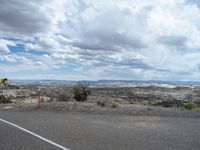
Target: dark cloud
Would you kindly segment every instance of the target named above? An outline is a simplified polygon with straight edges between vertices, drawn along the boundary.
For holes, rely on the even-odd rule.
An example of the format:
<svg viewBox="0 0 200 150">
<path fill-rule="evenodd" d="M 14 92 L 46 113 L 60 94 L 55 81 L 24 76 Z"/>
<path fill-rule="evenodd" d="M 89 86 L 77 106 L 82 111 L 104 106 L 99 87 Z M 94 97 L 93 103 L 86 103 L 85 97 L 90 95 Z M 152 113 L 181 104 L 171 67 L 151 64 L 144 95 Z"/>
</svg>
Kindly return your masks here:
<svg viewBox="0 0 200 150">
<path fill-rule="evenodd" d="M 171 70 L 165 69 L 161 69 L 150 66 L 149 64 L 144 62 L 143 60 L 139 59 L 125 59 L 119 62 L 111 62 L 115 65 L 113 66 L 126 66 L 132 68 L 137 68 L 145 70 L 153 70 L 163 72 L 168 72 Z"/>
<path fill-rule="evenodd" d="M 154 67 L 149 65 L 148 63 L 144 62 L 142 58 L 123 58 L 123 56 L 120 60 L 117 58 L 111 56 L 115 55 L 111 52 L 110 53 L 99 51 L 93 51 L 87 50 L 87 51 L 83 53 L 84 52 L 79 53 L 80 57 L 78 58 L 80 59 L 84 62 L 87 62 L 89 59 L 91 63 L 92 61 L 92 65 L 93 67 L 106 66 L 111 66 L 120 67 L 122 66 L 132 68 L 136 68 L 146 70 L 153 70 L 163 72 L 168 72 L 171 70 L 165 69 L 156 68 Z"/>
<path fill-rule="evenodd" d="M 98 12 L 94 18 L 89 19 L 82 17 L 85 15 L 81 16 L 79 16 L 76 21 L 76 19 L 68 21 L 68 25 L 70 25 L 67 30 L 71 31 L 66 33 L 66 37 L 71 37 L 72 41 L 72 45 L 81 49 L 100 50 L 105 50 L 118 51 L 125 48 L 130 48 L 135 49 L 146 48 L 147 44 L 143 39 L 140 32 L 141 28 L 142 25 L 138 27 L 138 21 L 142 20 L 145 18 L 140 18 L 141 16 L 137 18 L 133 16 L 132 15 L 130 11 L 126 9 L 122 10 L 114 9 L 109 9 L 109 11 L 106 11 Z M 93 15 L 89 13 L 88 14 L 84 14 L 87 15 Z M 77 26 L 77 21 L 78 19 L 78 24 Z M 73 31 L 70 30 L 74 30 L 74 33 Z M 74 35 L 70 34 L 73 33 Z"/>
<path fill-rule="evenodd" d="M 77 47 L 84 50 L 98 50 L 109 51 L 118 50 L 119 48 L 114 45 L 113 45 L 110 43 L 107 44 L 102 42 L 103 41 L 95 41 L 94 39 L 88 40 L 90 39 L 79 39 L 81 40 L 77 40 L 72 42 L 72 46 Z"/>
<path fill-rule="evenodd" d="M 85 32 L 83 38 L 72 42 L 72 45 L 76 47 L 78 47 L 82 49 L 99 50 L 115 50 L 113 51 L 119 50 L 123 48 L 129 47 L 138 49 L 140 48 L 144 48 L 147 46 L 138 38 L 140 37 L 128 36 L 125 34 L 116 33 L 115 31 L 109 31 L 97 30 L 99 31 L 94 31 L 86 33 Z"/>
<path fill-rule="evenodd" d="M 187 40 L 187 38 L 183 36 L 162 36 L 158 39 L 158 43 L 159 42 L 168 46 L 179 47 L 185 47 Z"/>
<path fill-rule="evenodd" d="M 47 25 L 51 22 L 48 12 L 44 12 L 46 11 L 39 8 L 44 2 L 45 1 L 35 0 L 37 1 L 31 0 L 27 1 L 19 0 L 0 0 L 0 31 L 3 32 L 8 32 L 20 34 L 29 34 L 41 32 L 46 31 L 47 27 Z"/>
<path fill-rule="evenodd" d="M 149 70 L 154 69 L 147 64 L 142 61 L 143 60 L 137 59 L 129 59 L 131 60 L 125 59 L 127 60 L 124 60 L 120 62 L 114 62 L 112 63 L 116 66 L 128 66 L 134 68 L 139 68 L 147 70 L 151 69 Z"/>
</svg>

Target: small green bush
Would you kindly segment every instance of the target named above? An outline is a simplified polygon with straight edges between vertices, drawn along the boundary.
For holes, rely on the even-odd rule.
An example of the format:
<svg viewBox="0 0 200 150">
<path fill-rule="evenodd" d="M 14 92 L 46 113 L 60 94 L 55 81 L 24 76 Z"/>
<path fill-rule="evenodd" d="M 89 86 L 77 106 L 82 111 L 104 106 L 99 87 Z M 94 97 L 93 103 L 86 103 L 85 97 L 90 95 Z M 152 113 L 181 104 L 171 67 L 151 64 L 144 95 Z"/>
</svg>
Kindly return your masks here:
<svg viewBox="0 0 200 150">
<path fill-rule="evenodd" d="M 41 104 L 42 103 L 46 101 L 45 100 L 42 96 L 40 99 Z"/>
<path fill-rule="evenodd" d="M 194 111 L 199 112 L 200 112 L 200 107 L 198 107 L 194 109 Z"/>
<path fill-rule="evenodd" d="M 196 108 L 198 106 L 193 102 L 187 102 L 189 103 L 185 103 L 184 106 L 185 109 L 192 110 Z"/>
<path fill-rule="evenodd" d="M 97 101 L 97 105 L 102 107 L 106 106 L 105 102 L 101 101 Z"/>
<path fill-rule="evenodd" d="M 129 104 L 134 104 L 133 100 L 129 100 Z"/>
<path fill-rule="evenodd" d="M 97 105 L 101 105 L 101 101 L 97 101 L 97 103 L 96 101 Z"/>
<path fill-rule="evenodd" d="M 137 104 L 137 101 L 133 100 L 129 100 L 129 104 Z"/>
<path fill-rule="evenodd" d="M 13 98 L 9 97 L 6 97 L 2 95 L 0 97 L 0 103 L 12 103 L 11 99 Z"/>
<path fill-rule="evenodd" d="M 114 102 L 113 104 L 112 102 L 112 108 L 117 108 L 118 107 L 118 103 Z"/>
<path fill-rule="evenodd" d="M 106 106 L 105 102 L 102 102 L 101 105 L 102 107 Z"/>
</svg>

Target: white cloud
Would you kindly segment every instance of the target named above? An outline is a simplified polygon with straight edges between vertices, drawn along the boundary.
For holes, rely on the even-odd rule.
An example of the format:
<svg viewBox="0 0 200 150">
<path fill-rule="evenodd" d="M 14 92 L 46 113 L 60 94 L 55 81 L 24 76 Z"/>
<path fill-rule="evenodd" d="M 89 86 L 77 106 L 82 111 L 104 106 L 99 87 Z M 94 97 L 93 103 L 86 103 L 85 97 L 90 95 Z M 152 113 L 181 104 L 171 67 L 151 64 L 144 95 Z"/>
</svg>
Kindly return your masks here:
<svg viewBox="0 0 200 150">
<path fill-rule="evenodd" d="M 0 54 L 3 53 L 9 53 L 10 51 L 6 45 L 0 45 Z"/>
<path fill-rule="evenodd" d="M 4 44 L 0 44 L 0 53 L 12 53 L 0 57 L 1 62 L 9 60 L 19 62 L 16 56 L 27 58 L 31 61 L 21 59 L 21 63 L 29 63 L 36 68 L 60 68 L 73 65 L 76 71 L 84 72 L 87 74 L 94 74 L 100 78 L 107 78 L 111 77 L 115 78 L 162 79 L 177 79 L 181 72 L 187 74 L 183 79 L 193 77 L 200 78 L 199 70 L 200 60 L 198 59 L 200 47 L 200 9 L 195 2 L 191 3 L 185 0 L 172 0 L 168 1 L 164 0 L 129 0 L 125 1 L 117 0 L 110 0 L 106 1 L 96 0 L 60 0 L 28 1 L 0 0 L 1 4 L 0 9 L 0 42 L 4 40 Z M 28 57 L 22 53 L 14 54 L 9 50 L 8 46 L 20 46 L 24 47 L 29 55 Z M 33 55 L 33 51 L 37 51 L 44 52 L 37 58 Z M 109 73 L 105 74 L 105 70 L 113 70 Z M 120 72 L 127 71 L 124 73 Z"/>
<path fill-rule="evenodd" d="M 8 47 L 9 46 L 16 46 L 15 42 L 7 40 L 1 39 L 0 40 L 0 53 L 3 54 L 10 53 L 10 51 Z"/>
</svg>

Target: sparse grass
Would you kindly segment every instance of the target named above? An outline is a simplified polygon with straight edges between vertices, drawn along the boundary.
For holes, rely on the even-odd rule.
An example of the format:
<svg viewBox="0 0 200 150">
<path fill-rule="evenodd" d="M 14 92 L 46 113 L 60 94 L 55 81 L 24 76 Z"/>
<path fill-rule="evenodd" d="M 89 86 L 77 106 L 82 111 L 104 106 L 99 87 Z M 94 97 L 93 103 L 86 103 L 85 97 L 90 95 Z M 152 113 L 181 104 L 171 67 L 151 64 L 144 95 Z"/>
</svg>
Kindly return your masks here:
<svg viewBox="0 0 200 150">
<path fill-rule="evenodd" d="M 97 103 L 96 101 L 97 105 L 101 105 L 101 101 L 97 101 Z"/>
<path fill-rule="evenodd" d="M 111 106 L 112 108 L 116 108 L 120 105 L 118 103 L 114 102 L 113 102 Z"/>
<path fill-rule="evenodd" d="M 70 97 L 68 94 L 64 94 L 63 92 L 63 94 L 61 93 L 59 94 L 58 95 L 58 101 L 67 101 L 71 98 Z"/>
<path fill-rule="evenodd" d="M 102 107 L 106 106 L 105 102 L 101 101 L 97 101 L 97 105 Z"/>
<path fill-rule="evenodd" d="M 182 106 L 186 109 L 191 110 L 198 112 L 200 112 L 200 104 L 199 103 L 189 102 L 187 103 L 186 103 Z"/>
<path fill-rule="evenodd" d="M 133 100 L 129 100 L 129 104 L 134 104 Z"/>
<path fill-rule="evenodd" d="M 42 97 L 41 96 L 40 102 L 43 103 L 45 102 L 45 99 Z"/>
<path fill-rule="evenodd" d="M 75 100 L 72 107 L 73 107 L 74 110 L 77 106 L 77 102 Z"/>
<path fill-rule="evenodd" d="M 134 100 L 129 100 L 129 104 L 136 104 L 138 103 Z"/>
<path fill-rule="evenodd" d="M 189 102 L 187 103 L 186 103 L 182 106 L 186 109 L 190 110 L 194 110 L 198 107 L 197 106 L 194 102 Z"/>
<path fill-rule="evenodd" d="M 200 107 L 198 107 L 193 110 L 199 112 L 200 112 Z"/>
</svg>

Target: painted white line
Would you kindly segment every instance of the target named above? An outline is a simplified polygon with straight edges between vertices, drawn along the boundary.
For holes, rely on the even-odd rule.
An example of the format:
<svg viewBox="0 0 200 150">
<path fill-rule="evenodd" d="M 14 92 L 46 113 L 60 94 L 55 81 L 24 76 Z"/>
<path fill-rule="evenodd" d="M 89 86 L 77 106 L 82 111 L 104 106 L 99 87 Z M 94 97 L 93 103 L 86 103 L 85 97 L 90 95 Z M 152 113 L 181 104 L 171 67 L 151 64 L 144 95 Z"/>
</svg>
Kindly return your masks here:
<svg viewBox="0 0 200 150">
<path fill-rule="evenodd" d="M 63 150 L 69 150 L 69 149 L 62 146 L 54 142 L 43 137 L 28 130 L 17 125 L 5 120 L 0 118 L 0 122 L 1 121 L 8 124 L 21 130 L 34 136 L 42 140 L 55 146 Z"/>
<path fill-rule="evenodd" d="M 4 106 L 6 107 L 2 107 L 2 109 L 11 109 L 15 107 L 12 106 Z"/>
</svg>

